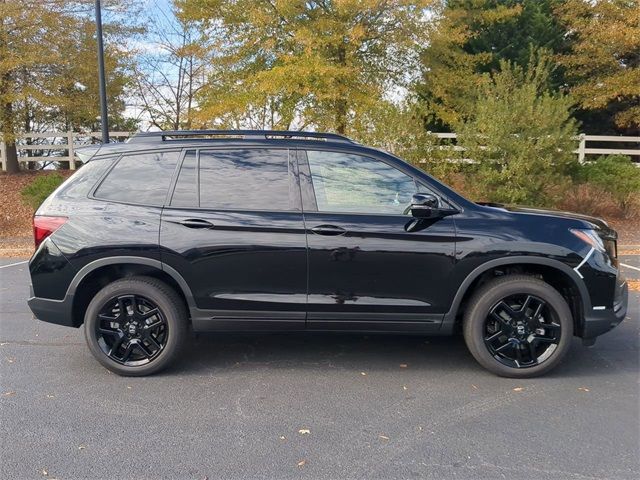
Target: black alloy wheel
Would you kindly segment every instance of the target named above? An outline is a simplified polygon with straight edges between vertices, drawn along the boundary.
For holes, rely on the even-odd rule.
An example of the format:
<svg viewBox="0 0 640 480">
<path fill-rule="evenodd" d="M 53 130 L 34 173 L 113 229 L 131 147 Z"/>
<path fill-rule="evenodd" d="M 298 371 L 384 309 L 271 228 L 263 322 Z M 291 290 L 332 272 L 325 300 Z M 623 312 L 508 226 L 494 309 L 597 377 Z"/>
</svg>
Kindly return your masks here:
<svg viewBox="0 0 640 480">
<path fill-rule="evenodd" d="M 131 376 L 143 376 L 158 372 L 170 364 L 187 341 L 188 323 L 188 314 L 184 301 L 176 291 L 160 280 L 152 277 L 138 276 L 116 280 L 101 289 L 90 302 L 85 313 L 85 335 L 89 349 L 95 358 L 109 370 L 120 375 Z"/>
<path fill-rule="evenodd" d="M 96 337 L 101 350 L 115 362 L 128 366 L 140 366 L 153 361 L 165 347 L 169 336 L 169 329 L 165 316 L 154 302 L 140 295 L 120 295 L 106 301 L 97 316 L 96 329 Z"/>
<path fill-rule="evenodd" d="M 477 361 L 491 372 L 502 376 L 516 378 L 526 378 L 544 374 L 557 366 L 570 348 L 573 332 L 573 317 L 567 302 L 560 292 L 540 278 L 528 275 L 512 274 L 497 277 L 488 281 L 474 292 L 465 309 L 463 324 L 463 334 L 469 350 Z"/>
<path fill-rule="evenodd" d="M 548 306 L 546 301 L 535 295 L 512 295 L 501 300 L 492 307 L 485 321 L 485 333 L 484 342 L 488 350 L 498 361 L 512 368 L 528 368 L 540 364 L 548 359 L 557 348 L 561 337 L 561 325 L 554 319 L 555 314 Z"/>
</svg>

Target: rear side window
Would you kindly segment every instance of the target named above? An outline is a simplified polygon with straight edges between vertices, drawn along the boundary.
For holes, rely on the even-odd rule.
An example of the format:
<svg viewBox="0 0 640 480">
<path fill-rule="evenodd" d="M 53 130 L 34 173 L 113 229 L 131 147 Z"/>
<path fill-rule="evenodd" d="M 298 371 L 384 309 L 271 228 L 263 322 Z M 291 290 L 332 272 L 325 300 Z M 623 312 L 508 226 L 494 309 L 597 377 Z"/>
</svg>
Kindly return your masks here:
<svg viewBox="0 0 640 480">
<path fill-rule="evenodd" d="M 103 158 L 105 159 L 94 160 L 85 164 L 64 183 L 56 193 L 56 198 L 64 200 L 69 200 L 85 198 L 96 183 L 108 168 L 112 165 L 115 158 Z"/>
<path fill-rule="evenodd" d="M 161 152 L 127 155 L 123 156 L 109 173 L 95 192 L 95 197 L 102 199 L 130 203 L 157 206 L 163 206 L 167 193 L 179 156 L 179 152 L 175 152 Z"/>
<path fill-rule="evenodd" d="M 177 181 L 171 204 L 172 206 L 185 207 L 191 206 L 204 208 L 217 209 L 274 210 L 286 211 L 291 209 L 290 194 L 291 183 L 289 179 L 289 158 L 287 150 L 265 149 L 225 149 L 223 150 L 200 150 L 198 160 L 194 152 L 188 152 Z"/>
</svg>

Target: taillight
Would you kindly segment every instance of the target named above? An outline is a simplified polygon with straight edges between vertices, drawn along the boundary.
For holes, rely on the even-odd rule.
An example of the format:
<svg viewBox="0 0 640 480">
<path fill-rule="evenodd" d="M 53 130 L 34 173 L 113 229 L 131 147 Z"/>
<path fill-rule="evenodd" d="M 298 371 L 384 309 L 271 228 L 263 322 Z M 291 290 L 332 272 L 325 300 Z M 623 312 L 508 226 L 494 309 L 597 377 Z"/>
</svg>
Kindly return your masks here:
<svg viewBox="0 0 640 480">
<path fill-rule="evenodd" d="M 46 238 L 52 234 L 68 220 L 67 217 L 57 216 L 33 216 L 33 228 L 35 245 L 36 249 Z"/>
</svg>

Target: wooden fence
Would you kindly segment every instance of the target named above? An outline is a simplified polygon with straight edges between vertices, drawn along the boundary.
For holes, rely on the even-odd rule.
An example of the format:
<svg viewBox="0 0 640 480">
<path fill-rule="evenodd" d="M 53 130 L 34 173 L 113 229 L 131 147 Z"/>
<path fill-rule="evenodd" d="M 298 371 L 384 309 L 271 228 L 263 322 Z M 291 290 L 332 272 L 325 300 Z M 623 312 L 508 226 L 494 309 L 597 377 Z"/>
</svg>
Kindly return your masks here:
<svg viewBox="0 0 640 480">
<path fill-rule="evenodd" d="M 578 155 L 579 163 L 584 163 L 589 155 L 597 156 L 615 154 L 630 156 L 640 168 L 640 136 L 617 136 L 595 135 L 580 134 L 575 139 L 578 143 L 577 149 L 572 152 Z M 432 135 L 441 139 L 455 140 L 458 134 L 452 133 L 437 133 L 431 132 Z M 589 141 L 590 143 L 619 144 L 613 148 L 607 148 L 588 146 Z M 461 147 L 453 145 L 449 147 L 460 151 L 465 150 Z M 629 145 L 635 146 L 629 149 Z"/>
<path fill-rule="evenodd" d="M 79 132 L 55 132 L 33 133 L 19 135 L 17 143 L 18 162 L 68 162 L 71 170 L 76 168 L 75 148 L 101 142 L 101 132 L 77 133 Z M 6 172 L 6 144 L 0 140 L 0 159 L 2 170 Z M 110 132 L 110 139 L 121 140 L 130 137 L 133 133 L 127 132 Z"/>
<path fill-rule="evenodd" d="M 100 132 L 79 133 L 75 132 L 48 132 L 44 133 L 33 133 L 20 135 L 17 142 L 18 158 L 19 162 L 67 161 L 71 170 L 76 168 L 74 152 L 75 148 L 94 143 L 100 143 Z M 578 145 L 575 151 L 581 164 L 587 160 L 587 156 L 615 154 L 628 155 L 640 166 L 640 136 L 612 136 L 590 135 L 581 134 L 576 139 Z M 0 142 L 0 161 L 3 171 L 6 171 L 6 147 L 4 142 Z M 128 132 L 110 132 L 111 139 L 123 140 L 134 134 Z M 432 133 L 436 138 L 454 140 L 458 137 L 456 133 Z M 613 148 L 592 147 L 588 144 L 613 144 Z M 454 146 L 449 148 L 461 150 L 461 147 Z M 628 148 L 631 144 L 634 148 Z"/>
</svg>

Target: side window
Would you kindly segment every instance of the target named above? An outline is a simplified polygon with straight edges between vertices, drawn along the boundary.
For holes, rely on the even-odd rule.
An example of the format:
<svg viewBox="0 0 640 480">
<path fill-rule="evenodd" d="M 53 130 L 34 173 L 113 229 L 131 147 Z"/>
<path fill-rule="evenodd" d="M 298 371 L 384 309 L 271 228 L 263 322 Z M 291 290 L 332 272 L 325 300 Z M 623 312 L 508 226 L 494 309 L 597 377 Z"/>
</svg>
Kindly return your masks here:
<svg viewBox="0 0 640 480">
<path fill-rule="evenodd" d="M 290 189 L 288 151 L 272 149 L 239 149 L 235 150 L 201 150 L 199 160 L 199 181 L 200 207 L 220 209 L 290 210 Z"/>
<path fill-rule="evenodd" d="M 116 158 L 100 158 L 89 162 L 81 166 L 79 170 L 59 189 L 56 196 L 60 199 L 71 200 L 86 197 L 99 179 L 104 173 L 113 163 Z"/>
<path fill-rule="evenodd" d="M 192 150 L 186 152 L 175 187 L 171 201 L 171 206 L 182 207 L 198 207 L 199 203 L 198 196 L 197 157 L 196 151 Z"/>
<path fill-rule="evenodd" d="M 410 204 L 412 195 L 416 192 L 416 186 L 412 177 L 379 160 L 354 154 L 318 151 L 307 151 L 307 155 L 318 208 L 319 212 L 333 212 L 403 214 L 406 207 Z"/>
<path fill-rule="evenodd" d="M 96 198 L 116 201 L 157 206 L 163 206 L 168 189 L 180 152 L 175 152 L 162 152 L 126 155 L 122 157 L 99 186 L 95 193 Z"/>
</svg>

